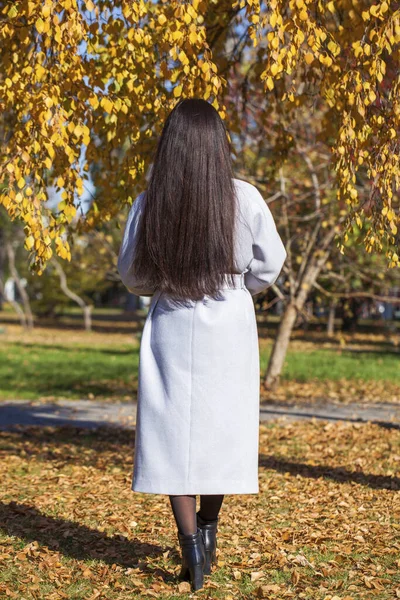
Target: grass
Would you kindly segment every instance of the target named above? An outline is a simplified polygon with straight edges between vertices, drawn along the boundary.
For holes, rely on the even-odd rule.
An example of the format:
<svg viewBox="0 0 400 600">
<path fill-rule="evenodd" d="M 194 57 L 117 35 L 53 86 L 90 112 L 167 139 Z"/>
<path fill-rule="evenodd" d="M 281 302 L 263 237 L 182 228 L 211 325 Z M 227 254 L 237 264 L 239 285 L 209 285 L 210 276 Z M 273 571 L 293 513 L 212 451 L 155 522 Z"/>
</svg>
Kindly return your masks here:
<svg viewBox="0 0 400 600">
<path fill-rule="evenodd" d="M 394 428 L 384 430 L 376 424 L 305 422 L 290 424 L 271 423 L 260 426 L 259 494 L 226 495 L 221 509 L 217 553 L 218 563 L 202 590 L 191 594 L 191 598 L 239 599 L 248 600 L 252 598 L 322 600 L 337 598 L 351 600 L 390 600 L 400 593 L 399 551 L 400 483 L 399 477 L 400 431 Z M 180 553 L 173 516 L 167 495 L 133 493 L 130 488 L 133 463 L 134 433 L 115 428 L 86 431 L 68 427 L 28 428 L 0 433 L 0 458 L 0 474 L 2 481 L 0 492 L 0 597 L 93 600 L 127 600 L 133 598 L 185 599 L 189 597 L 187 586 L 180 584 L 177 577 L 180 567 Z"/>
<path fill-rule="evenodd" d="M 0 350 L 0 398 L 15 398 L 36 399 L 46 395 L 73 399 L 93 396 L 110 398 L 128 394 L 136 389 L 139 357 L 138 348 L 126 345 L 110 347 L 73 347 L 54 345 L 43 345 L 27 342 L 4 344 Z"/>
<path fill-rule="evenodd" d="M 285 366 L 282 376 L 283 380 L 296 380 L 303 383 L 311 378 L 321 381 L 347 379 L 361 379 L 365 381 L 391 381 L 400 383 L 399 366 L 399 355 L 385 352 L 358 351 L 356 352 L 339 350 L 335 351 L 321 348 L 313 351 L 289 351 L 286 359 Z M 267 367 L 270 351 L 266 349 L 261 354 L 260 358 L 262 371 Z"/>
<path fill-rule="evenodd" d="M 0 399 L 24 399 L 28 400 L 62 398 L 74 399 L 85 398 L 124 400 L 131 400 L 137 389 L 140 334 L 143 321 L 124 324 L 117 323 L 117 329 L 112 333 L 94 331 L 90 333 L 73 329 L 38 328 L 31 332 L 24 332 L 15 324 L 7 324 L 5 332 L 1 334 L 0 357 Z M 395 390 L 400 382 L 398 367 L 399 355 L 394 348 L 390 349 L 383 339 L 376 341 L 368 338 L 361 343 L 356 336 L 344 348 L 335 340 L 328 344 L 316 333 L 311 335 L 311 339 L 297 339 L 295 335 L 286 359 L 282 377 L 282 389 L 287 400 L 288 394 L 299 398 L 304 393 L 309 397 L 313 395 L 304 385 L 311 383 L 315 390 L 319 387 L 325 396 L 331 385 L 340 395 L 349 382 L 357 382 L 358 387 L 368 388 L 369 392 L 375 387 L 380 398 L 390 393 L 389 402 L 396 394 Z M 261 374 L 266 369 L 273 339 L 260 334 L 260 350 Z M 346 388 L 346 397 L 352 394 Z"/>
</svg>

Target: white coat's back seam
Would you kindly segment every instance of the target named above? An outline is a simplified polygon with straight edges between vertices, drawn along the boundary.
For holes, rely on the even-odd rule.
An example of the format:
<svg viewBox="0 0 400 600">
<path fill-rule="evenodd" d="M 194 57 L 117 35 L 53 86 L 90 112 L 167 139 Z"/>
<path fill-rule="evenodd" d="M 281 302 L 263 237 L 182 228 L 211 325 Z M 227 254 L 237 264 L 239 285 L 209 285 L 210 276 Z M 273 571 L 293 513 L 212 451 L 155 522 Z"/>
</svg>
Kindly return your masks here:
<svg viewBox="0 0 400 600">
<path fill-rule="evenodd" d="M 188 458 L 187 475 L 186 479 L 189 480 L 190 470 L 190 463 L 191 455 L 190 450 L 192 434 L 192 402 L 193 380 L 193 359 L 194 351 L 193 353 L 194 343 L 194 335 L 195 311 L 198 303 L 196 300 L 193 309 L 191 329 L 190 357 L 190 388 L 189 401 L 190 405 L 189 410 L 189 418 L 190 422 L 189 431 Z"/>
</svg>

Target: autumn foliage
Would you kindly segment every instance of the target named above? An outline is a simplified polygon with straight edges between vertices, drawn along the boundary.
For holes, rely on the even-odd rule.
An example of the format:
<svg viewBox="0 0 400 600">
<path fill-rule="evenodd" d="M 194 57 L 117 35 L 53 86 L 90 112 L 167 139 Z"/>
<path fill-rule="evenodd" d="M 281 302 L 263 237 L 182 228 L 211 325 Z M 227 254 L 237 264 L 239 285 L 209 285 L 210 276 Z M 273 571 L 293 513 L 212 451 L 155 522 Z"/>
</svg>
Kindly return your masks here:
<svg viewBox="0 0 400 600">
<path fill-rule="evenodd" d="M 32 267 L 40 273 L 53 253 L 71 260 L 70 236 L 73 230 L 86 230 L 105 220 L 112 219 L 124 203 L 131 203 L 144 178 L 160 128 L 177 98 L 195 95 L 210 100 L 226 121 L 232 135 L 241 128 L 237 97 L 232 92 L 229 76 L 250 50 L 257 52 L 251 75 L 243 70 L 241 91 L 248 99 L 254 90 L 263 92 L 262 112 L 274 114 L 280 145 L 289 148 L 294 143 L 289 127 L 305 107 L 321 109 L 321 134 L 331 145 L 338 201 L 345 205 L 348 216 L 342 248 L 354 223 L 365 227 L 364 242 L 367 251 L 386 252 L 391 267 L 399 264 L 398 252 L 400 77 L 399 70 L 400 12 L 398 3 L 390 0 L 373 4 L 365 0 L 343 0 L 324 2 L 313 0 L 272 0 L 266 4 L 255 0 L 152 1 L 104 0 L 46 0 L 39 2 L 20 0 L 0 3 L 0 103 L 1 115 L 0 200 L 11 218 L 23 222 Z M 84 216 L 80 200 L 89 177 L 96 187 L 90 211 Z M 51 184 L 63 194 L 55 212 L 46 205 Z M 370 182 L 368 198 L 360 194 L 359 173 Z M 286 153 L 277 151 L 277 160 Z"/>
</svg>

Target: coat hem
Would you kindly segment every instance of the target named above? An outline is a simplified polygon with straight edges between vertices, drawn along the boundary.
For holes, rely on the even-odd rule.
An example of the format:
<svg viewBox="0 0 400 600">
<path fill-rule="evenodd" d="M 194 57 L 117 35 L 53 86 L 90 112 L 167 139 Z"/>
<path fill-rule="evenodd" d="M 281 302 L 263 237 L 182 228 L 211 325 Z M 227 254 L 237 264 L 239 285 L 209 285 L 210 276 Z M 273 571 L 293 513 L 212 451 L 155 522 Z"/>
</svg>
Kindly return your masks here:
<svg viewBox="0 0 400 600">
<path fill-rule="evenodd" d="M 175 480 L 155 481 L 151 479 L 139 478 L 132 482 L 131 490 L 135 492 L 145 493 L 174 495 L 189 494 L 255 494 L 259 493 L 259 485 L 257 481 L 257 483 L 240 480 L 207 480 L 190 482 L 190 480 Z"/>
</svg>

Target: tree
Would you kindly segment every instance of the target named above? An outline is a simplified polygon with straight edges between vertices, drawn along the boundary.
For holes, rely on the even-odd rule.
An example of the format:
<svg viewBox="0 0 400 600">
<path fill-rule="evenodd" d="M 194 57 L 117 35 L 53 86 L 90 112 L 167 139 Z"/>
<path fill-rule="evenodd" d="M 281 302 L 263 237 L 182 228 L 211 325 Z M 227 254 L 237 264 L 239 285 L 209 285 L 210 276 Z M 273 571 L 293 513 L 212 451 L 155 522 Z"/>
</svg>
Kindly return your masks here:
<svg viewBox="0 0 400 600">
<path fill-rule="evenodd" d="M 34 319 L 31 307 L 29 296 L 17 265 L 17 258 L 23 250 L 24 233 L 21 227 L 8 221 L 4 209 L 0 206 L 0 292 L 2 299 L 5 299 L 5 275 L 7 269 L 9 277 L 11 277 L 18 292 L 21 304 L 13 298 L 10 303 L 18 315 L 22 326 L 27 329 L 32 329 L 34 326 Z"/>
<path fill-rule="evenodd" d="M 316 104 L 313 111 L 309 111 L 304 106 L 297 121 L 290 124 L 287 134 L 292 140 L 292 147 L 286 150 L 280 161 L 281 165 L 278 169 L 274 151 L 279 145 L 281 132 L 274 125 L 277 121 L 273 112 L 260 130 L 257 126 L 265 114 L 258 97 L 241 106 L 238 114 L 242 125 L 237 144 L 240 149 L 237 164 L 244 178 L 251 176 L 251 181 L 258 186 L 272 211 L 286 248 L 288 256 L 283 268 L 284 286 L 273 285 L 273 289 L 284 304 L 284 309 L 263 382 L 267 388 L 275 388 L 279 381 L 293 329 L 300 316 L 309 319 L 305 312 L 306 302 L 313 296 L 322 294 L 333 300 L 348 298 L 352 303 L 363 296 L 378 297 L 383 275 L 388 279 L 394 279 L 396 268 L 391 278 L 385 271 L 382 256 L 359 252 L 359 245 L 368 225 L 354 223 L 344 242 L 345 252 L 335 238 L 340 226 L 347 217 L 346 202 L 342 199 L 337 200 L 335 193 L 335 177 L 329 154 L 330 149 L 329 142 L 321 133 L 326 107 L 322 102 Z M 359 173 L 357 181 L 357 194 L 362 202 L 369 194 L 368 181 L 365 173 Z M 357 279 L 363 281 L 363 289 L 355 290 L 351 287 Z M 342 275 L 351 270 L 351 285 Z M 371 269 L 371 277 L 366 279 L 367 268 Z M 269 133 L 268 138 L 263 133 L 268 127 Z M 373 272 L 377 274 L 376 280 L 372 278 Z"/>
<path fill-rule="evenodd" d="M 53 257 L 52 257 L 51 261 L 59 277 L 60 281 L 60 286 L 64 294 L 79 306 L 82 310 L 84 318 L 84 325 L 86 331 L 91 331 L 92 327 L 91 312 L 92 314 L 92 305 L 85 302 L 85 300 L 75 292 L 74 292 L 69 288 L 67 278 L 64 270 L 59 262 Z"/>
<path fill-rule="evenodd" d="M 400 13 L 397 1 L 389 0 L 373 4 L 368 0 L 347 0 L 323 2 L 316 0 L 272 0 L 266 4 L 255 0 L 132 1 L 128 0 L 46 0 L 40 3 L 21 1 L 0 3 L 0 58 L 2 67 L 0 76 L 1 142 L 0 185 L 4 186 L 1 200 L 11 219 L 18 218 L 24 225 L 31 267 L 41 274 L 54 249 L 57 255 L 70 261 L 70 244 L 74 231 L 87 230 L 116 215 L 122 203 L 129 203 L 142 185 L 162 123 L 178 97 L 197 95 L 213 102 L 233 135 L 240 133 L 241 124 L 234 111 L 237 100 L 231 98 L 230 75 L 235 68 L 242 77 L 242 101 L 261 97 L 263 107 L 259 124 L 265 133 L 270 114 L 275 113 L 277 137 L 276 158 L 284 157 L 293 143 L 289 130 L 305 106 L 319 102 L 324 105 L 321 135 L 330 138 L 338 201 L 346 206 L 346 225 L 342 247 L 354 221 L 368 224 L 363 242 L 368 251 L 386 252 L 390 266 L 398 265 L 399 152 L 400 78 L 397 67 L 399 59 Z M 89 213 L 84 216 L 79 200 L 93 167 L 92 175 L 98 192 Z M 48 186 L 55 184 L 63 196 L 54 214 L 46 204 Z M 355 179 L 360 171 L 365 172 L 370 192 L 368 199 L 360 200 Z M 250 53 L 256 57 L 245 72 L 240 72 Z M 77 211 L 82 218 L 74 222 Z"/>
</svg>

